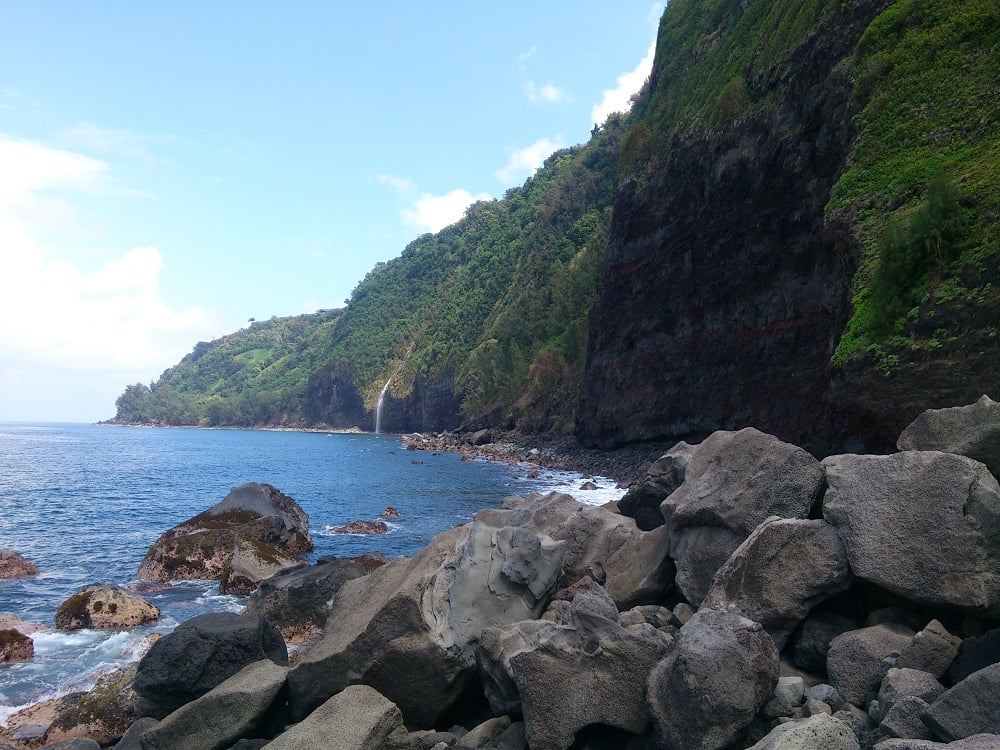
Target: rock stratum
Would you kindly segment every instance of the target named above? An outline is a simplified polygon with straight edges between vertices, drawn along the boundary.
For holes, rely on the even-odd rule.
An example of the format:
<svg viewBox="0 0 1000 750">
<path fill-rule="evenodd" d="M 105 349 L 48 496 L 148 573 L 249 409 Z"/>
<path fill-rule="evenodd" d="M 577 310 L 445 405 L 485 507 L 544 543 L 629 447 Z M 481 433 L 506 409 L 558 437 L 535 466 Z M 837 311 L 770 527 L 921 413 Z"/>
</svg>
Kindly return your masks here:
<svg viewBox="0 0 1000 750">
<path fill-rule="evenodd" d="M 965 454 L 1000 437 L 993 411 L 978 405 L 925 413 L 899 439 L 907 448 L 891 455 L 836 455 L 818 462 L 799 448 L 754 429 L 713 433 L 704 442 L 674 447 L 634 487 L 648 509 L 659 486 L 661 523 L 644 530 L 614 507 L 585 506 L 564 493 L 512 498 L 439 535 L 411 559 L 333 561 L 277 575 L 246 613 L 197 616 L 157 642 L 139 663 L 132 684 L 134 720 L 116 746 L 119 750 L 272 748 L 561 750 L 610 748 L 633 750 L 931 750 L 1000 748 L 1000 521 L 1000 487 L 987 465 Z M 328 613 L 319 639 L 290 661 L 282 634 L 260 614 L 282 609 L 306 611 L 311 623 Z M 114 722 L 89 713 L 77 737 L 94 727 L 123 726 L 117 706 Z M 58 737 L 74 736 L 63 713 Z"/>
</svg>

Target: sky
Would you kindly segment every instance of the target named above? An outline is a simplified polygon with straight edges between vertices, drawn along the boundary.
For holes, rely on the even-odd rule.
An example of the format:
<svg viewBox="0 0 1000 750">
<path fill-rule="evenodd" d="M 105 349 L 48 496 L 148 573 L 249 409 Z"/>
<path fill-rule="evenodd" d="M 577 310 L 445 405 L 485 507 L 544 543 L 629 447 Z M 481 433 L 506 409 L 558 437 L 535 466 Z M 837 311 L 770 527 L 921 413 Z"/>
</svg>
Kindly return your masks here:
<svg viewBox="0 0 1000 750">
<path fill-rule="evenodd" d="M 258 320 L 341 306 L 374 264 L 397 257 L 409 241 L 457 221 L 471 201 L 501 198 L 506 190 L 523 183 L 552 151 L 584 142 L 610 112 L 624 110 L 649 73 L 662 3 L 596 0 L 509 0 L 503 3 L 416 2 L 178 2 L 161 3 L 6 0 L 0 4 L 0 421 L 91 422 L 113 417 L 116 397 L 132 382 L 150 383 L 203 340 L 212 340 Z"/>
</svg>

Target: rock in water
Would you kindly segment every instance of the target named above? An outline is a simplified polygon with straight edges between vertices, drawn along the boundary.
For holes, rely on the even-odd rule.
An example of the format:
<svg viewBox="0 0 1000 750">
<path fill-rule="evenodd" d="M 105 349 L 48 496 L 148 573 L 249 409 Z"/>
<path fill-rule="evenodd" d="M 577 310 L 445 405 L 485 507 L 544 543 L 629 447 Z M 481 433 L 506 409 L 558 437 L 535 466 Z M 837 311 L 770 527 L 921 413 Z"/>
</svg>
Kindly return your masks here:
<svg viewBox="0 0 1000 750">
<path fill-rule="evenodd" d="M 358 520 L 339 526 L 329 527 L 331 531 L 336 533 L 366 535 L 382 535 L 388 533 L 388 526 L 384 522 L 377 520 Z"/>
<path fill-rule="evenodd" d="M 0 580 L 26 576 L 35 575 L 39 572 L 36 566 L 31 562 L 15 551 L 4 548 L 0 550 Z"/>
<path fill-rule="evenodd" d="M 268 484 L 250 483 L 234 489 L 217 505 L 168 530 L 150 548 L 138 571 L 140 580 L 163 582 L 178 579 L 219 579 L 221 593 L 247 594 L 260 582 L 281 570 L 301 565 L 302 561 L 293 556 L 312 550 L 312 541 L 308 533 L 308 516 L 293 500 Z"/>
<path fill-rule="evenodd" d="M 1000 475 L 1000 405 L 984 394 L 978 401 L 967 406 L 928 410 L 919 415 L 901 434 L 896 445 L 902 451 L 923 451 L 934 450 L 967 456 L 985 464 L 995 476 Z"/>
<path fill-rule="evenodd" d="M 719 750 L 736 740 L 771 696 L 778 680 L 779 656 L 772 640 L 759 624 L 737 615 L 711 610 L 700 610 L 681 628 L 671 653 L 654 667 L 647 683 L 647 701 L 661 747 L 671 750 Z"/>
<path fill-rule="evenodd" d="M 86 628 L 128 628 L 159 619 L 160 613 L 159 609 L 149 602 L 139 597 L 132 595 L 115 585 L 91 586 L 67 599 L 55 614 L 55 627 L 66 630 L 74 630 Z"/>
<path fill-rule="evenodd" d="M 964 456 L 932 451 L 909 451 L 886 456 L 838 455 L 824 460 L 829 487 L 824 498 L 823 513 L 826 520 L 836 526 L 845 544 L 852 571 L 857 576 L 917 603 L 985 611 L 1000 605 L 1000 570 L 995 563 L 1000 557 L 1000 486 L 984 465 Z"/>
<path fill-rule="evenodd" d="M 14 629 L 0 629 L 0 664 L 12 662 L 26 661 L 34 657 L 34 644 L 31 638 Z"/>
<path fill-rule="evenodd" d="M 166 636 L 156 642 L 139 662 L 134 687 L 138 696 L 135 706 L 136 715 L 161 719 L 181 706 L 203 695 L 251 663 L 267 658 L 281 666 L 288 665 L 287 649 L 281 635 L 275 627 L 257 615 L 241 615 L 225 612 L 215 612 L 197 616 L 183 623 Z"/>
</svg>

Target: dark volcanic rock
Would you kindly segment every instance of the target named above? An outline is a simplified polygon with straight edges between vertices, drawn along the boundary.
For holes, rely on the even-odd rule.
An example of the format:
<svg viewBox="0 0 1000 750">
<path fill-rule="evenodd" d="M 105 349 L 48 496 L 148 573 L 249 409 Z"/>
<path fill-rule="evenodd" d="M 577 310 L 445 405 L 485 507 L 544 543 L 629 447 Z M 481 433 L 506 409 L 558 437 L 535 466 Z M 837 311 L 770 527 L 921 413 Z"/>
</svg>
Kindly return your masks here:
<svg viewBox="0 0 1000 750">
<path fill-rule="evenodd" d="M 259 616 L 217 612 L 197 616 L 181 624 L 173 631 L 155 643 L 139 663 L 134 685 L 137 698 L 135 707 L 136 715 L 161 719 L 182 705 L 203 695 L 248 665 L 263 659 L 269 659 L 279 665 L 288 665 L 287 649 L 279 631 Z"/>
<path fill-rule="evenodd" d="M 966 406 L 925 411 L 906 428 L 900 436 L 896 446 L 901 450 L 935 450 L 968 456 L 985 464 L 995 476 L 1000 475 L 1000 405 L 984 394 L 977 402 Z"/>
<path fill-rule="evenodd" d="M 772 106 L 696 136 L 661 132 L 651 135 L 648 150 L 639 153 L 631 170 L 621 172 L 599 295 L 592 312 L 587 360 L 576 431 L 585 444 L 610 446 L 655 438 L 684 438 L 750 425 L 811 448 L 836 443 L 830 393 L 830 357 L 847 321 L 857 246 L 845 226 L 827 222 L 823 211 L 852 145 L 851 81 L 844 65 L 865 28 L 886 2 L 875 0 L 834 9 L 820 29 L 793 53 L 790 66 L 767 71 L 749 84 L 752 99 L 774 97 Z M 671 83 L 653 73 L 651 98 L 668 97 Z"/>
<path fill-rule="evenodd" d="M 686 468 L 694 448 L 683 440 L 652 464 L 638 483 L 631 487 L 619 503 L 618 509 L 621 514 L 634 518 L 638 527 L 646 532 L 664 524 L 664 518 L 660 510 L 663 500 L 684 482 Z"/>
</svg>

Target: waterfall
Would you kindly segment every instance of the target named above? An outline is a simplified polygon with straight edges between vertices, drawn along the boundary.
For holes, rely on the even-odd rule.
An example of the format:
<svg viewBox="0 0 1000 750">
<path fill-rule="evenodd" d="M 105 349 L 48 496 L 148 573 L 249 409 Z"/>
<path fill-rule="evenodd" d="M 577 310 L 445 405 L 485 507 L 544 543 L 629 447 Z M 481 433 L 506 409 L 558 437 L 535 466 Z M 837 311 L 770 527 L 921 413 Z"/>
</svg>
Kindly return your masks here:
<svg viewBox="0 0 1000 750">
<path fill-rule="evenodd" d="M 381 391 L 378 398 L 376 407 L 375 424 L 375 434 L 379 434 L 381 431 L 381 422 L 384 399 L 391 382 L 391 378 L 386 382 Z"/>
</svg>

